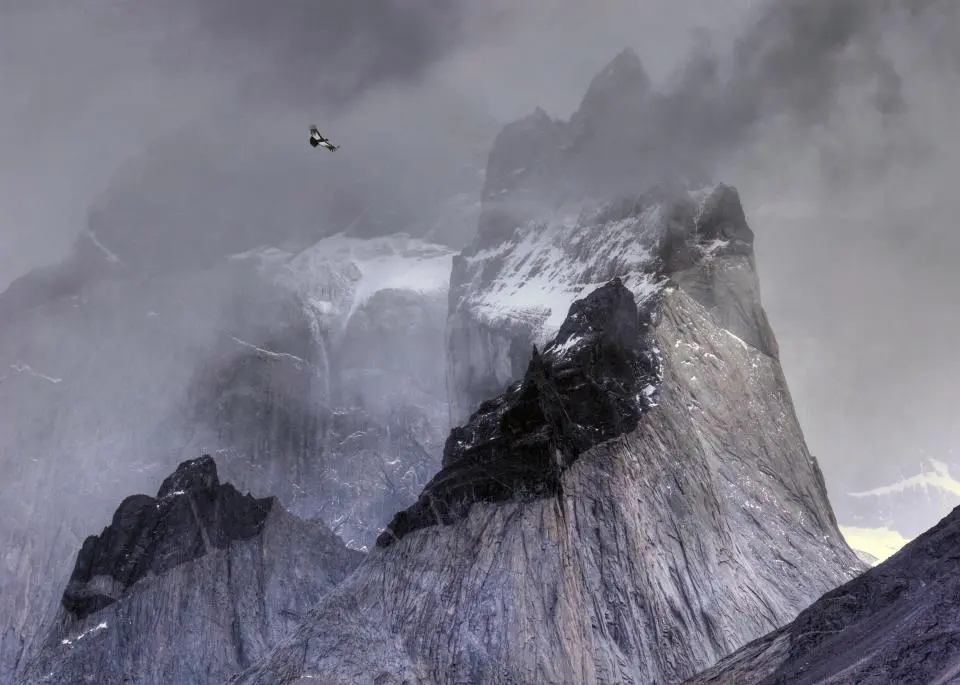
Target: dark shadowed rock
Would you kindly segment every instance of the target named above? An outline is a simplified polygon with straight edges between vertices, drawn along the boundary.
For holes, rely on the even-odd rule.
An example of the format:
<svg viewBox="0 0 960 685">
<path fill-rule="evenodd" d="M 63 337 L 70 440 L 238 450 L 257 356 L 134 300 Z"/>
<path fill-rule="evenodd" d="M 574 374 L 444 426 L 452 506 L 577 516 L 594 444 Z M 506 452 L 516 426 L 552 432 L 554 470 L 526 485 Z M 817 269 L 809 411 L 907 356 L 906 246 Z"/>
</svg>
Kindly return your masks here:
<svg viewBox="0 0 960 685">
<path fill-rule="evenodd" d="M 854 683 L 861 685 L 948 685 L 960 681 L 960 507 L 882 564 L 823 596 L 787 626 L 754 642 L 690 681 L 685 685 L 808 685 Z"/>
<path fill-rule="evenodd" d="M 421 527 L 451 523 L 466 516 L 473 503 L 499 501 L 519 497 L 547 497 L 559 493 L 562 473 L 588 448 L 634 429 L 643 410 L 652 405 L 660 366 L 652 349 L 650 312 L 639 315 L 634 297 L 618 278 L 574 303 L 554 342 L 541 353 L 535 348 L 524 378 L 502 395 L 482 405 L 465 426 L 453 429 L 446 443 L 442 469 L 427 486 L 416 504 L 396 516 L 376 544 L 382 547 Z"/>
<path fill-rule="evenodd" d="M 220 484 L 215 463 L 209 456 L 184 462 L 163 483 L 156 498 L 136 494 L 123 501 L 115 513 L 112 523 L 98 536 L 91 536 L 84 542 L 62 601 L 65 608 L 81 619 L 118 600 L 139 580 L 150 574 L 160 575 L 175 567 L 227 546 L 234 541 L 250 539 L 259 533 L 268 514 L 276 502 L 272 499 L 255 499 L 249 495 L 241 495 L 231 484 Z"/>
<path fill-rule="evenodd" d="M 750 345 L 776 358 L 779 349 L 761 302 L 753 249 L 753 238 L 736 189 L 722 184 L 696 192 L 650 192 L 571 215 L 548 215 L 546 220 L 519 225 L 497 244 L 475 245 L 454 262 L 451 280 L 447 359 L 452 419 L 464 422 L 483 400 L 500 392 L 523 375 L 531 345 L 542 346 L 556 334 L 572 301 L 602 283 L 618 277 L 640 300 L 668 282 L 678 285 L 710 311 L 720 324 Z"/>
</svg>

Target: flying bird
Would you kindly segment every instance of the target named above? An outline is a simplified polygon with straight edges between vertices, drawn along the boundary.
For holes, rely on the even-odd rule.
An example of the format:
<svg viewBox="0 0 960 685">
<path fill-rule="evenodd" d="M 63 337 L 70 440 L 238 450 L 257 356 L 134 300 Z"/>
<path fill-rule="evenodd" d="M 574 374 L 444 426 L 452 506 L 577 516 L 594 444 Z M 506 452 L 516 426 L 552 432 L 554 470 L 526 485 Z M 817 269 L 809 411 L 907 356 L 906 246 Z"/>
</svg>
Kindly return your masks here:
<svg viewBox="0 0 960 685">
<path fill-rule="evenodd" d="M 316 126 L 311 126 L 310 129 L 311 134 L 310 137 L 310 144 L 314 147 L 322 146 L 331 151 L 339 150 L 339 146 L 333 144 L 326 138 L 322 136 Z"/>
</svg>

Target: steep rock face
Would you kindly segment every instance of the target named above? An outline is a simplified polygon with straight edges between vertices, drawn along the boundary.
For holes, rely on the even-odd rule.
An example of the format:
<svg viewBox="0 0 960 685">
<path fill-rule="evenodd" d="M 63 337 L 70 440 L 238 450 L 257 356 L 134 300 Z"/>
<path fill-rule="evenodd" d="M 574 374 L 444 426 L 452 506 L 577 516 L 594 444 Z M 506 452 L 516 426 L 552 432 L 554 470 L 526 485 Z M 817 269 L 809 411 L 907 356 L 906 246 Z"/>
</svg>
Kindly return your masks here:
<svg viewBox="0 0 960 685">
<path fill-rule="evenodd" d="M 318 599 L 357 566 L 363 554 L 350 550 L 321 524 L 302 521 L 285 512 L 275 500 L 240 495 L 230 484 L 220 484 L 213 459 L 206 457 L 183 463 L 162 485 L 155 499 L 141 494 L 126 499 L 102 534 L 88 538 L 79 554 L 73 575 L 62 599 L 63 608 L 36 658 L 26 667 L 17 682 L 32 685 L 40 683 L 178 683 L 200 685 L 221 680 L 250 664 L 273 646 Z"/>
<path fill-rule="evenodd" d="M 468 460 L 460 465 L 452 457 L 419 504 L 394 521 L 394 534 L 349 578 L 316 607 L 295 633 L 264 661 L 230 682 L 252 685 L 313 682 L 442 684 L 453 683 L 677 683 L 773 626 L 784 624 L 821 592 L 846 581 L 864 567 L 840 537 L 816 462 L 807 452 L 777 359 L 721 326 L 712 311 L 669 280 L 638 300 L 652 323 L 646 348 L 657 354 L 660 372 L 635 426 L 599 442 L 588 441 L 574 460 L 561 451 L 541 479 L 557 478 L 559 488 L 523 489 L 504 501 L 498 491 L 503 465 L 484 469 L 496 443 L 536 446 L 556 429 L 537 415 L 508 439 L 514 424 L 501 421 L 522 395 L 517 387 L 480 409 L 460 434 L 478 437 L 477 447 L 449 448 L 448 455 Z M 458 487 L 460 474 L 469 474 L 472 506 L 432 512 L 433 520 L 416 518 Z M 549 351 L 562 349 L 589 297 L 573 307 L 561 333 L 530 368 L 570 369 L 548 359 Z M 649 383 L 649 366 L 626 368 L 601 390 L 612 400 L 633 384 Z M 590 379 L 603 379 L 603 355 L 588 353 L 573 365 Z M 529 453 L 515 448 L 501 458 L 515 457 L 519 473 L 528 467 Z M 619 293 L 628 281 L 605 286 Z"/>
<path fill-rule="evenodd" d="M 232 345 L 213 350 L 194 382 L 191 394 L 196 407 L 184 417 L 190 425 L 205 425 L 210 429 L 188 445 L 194 449 L 208 448 L 213 430 L 232 481 L 251 489 L 264 488 L 263 480 L 300 516 L 322 516 L 354 548 L 367 548 L 394 511 L 412 501 L 435 469 L 448 425 L 445 378 L 435 361 L 443 352 L 446 292 L 451 260 L 450 250 L 400 236 L 363 241 L 336 235 L 294 256 L 274 249 L 236 256 L 237 261 L 255 264 L 262 278 L 292 293 L 297 308 L 284 328 L 272 327 L 232 341 Z M 258 295 L 250 293 L 243 300 L 253 302 Z"/>
<path fill-rule="evenodd" d="M 0 297 L 0 464 L 0 530 L 10 543 L 0 561 L 0 682 L 6 682 L 47 618 L 55 613 L 76 552 L 91 529 L 111 514 L 127 493 L 151 489 L 185 454 L 215 454 L 225 479 L 259 496 L 272 495 L 303 518 L 322 517 L 355 548 L 368 547 L 396 511 L 410 505 L 438 466 L 443 442 L 449 429 L 444 374 L 435 361 L 443 352 L 450 250 L 401 235 L 369 241 L 332 237 L 296 254 L 270 247 L 220 260 L 211 267 L 146 277 L 119 261 L 109 246 L 88 232 L 79 238 L 75 255 L 65 264 L 25 278 Z"/>
<path fill-rule="evenodd" d="M 820 685 L 850 683 L 877 685 L 890 683 L 946 685 L 960 681 L 960 624 L 957 607 L 960 589 L 960 507 L 888 560 L 822 597 L 788 625 L 752 643 L 691 680 L 685 685 L 706 685 L 733 683 L 740 685 Z"/>
<path fill-rule="evenodd" d="M 584 451 L 597 444 L 635 429 L 642 411 L 652 406 L 660 369 L 649 338 L 650 312 L 640 321 L 634 297 L 618 278 L 575 303 L 554 341 L 541 355 L 535 347 L 524 379 L 497 398 L 483 404 L 466 425 L 454 429 L 447 440 L 441 471 L 430 481 L 414 507 L 398 514 L 377 541 L 383 547 L 424 526 L 452 523 L 465 517 L 475 502 L 500 501 L 526 496 L 536 499 L 560 493 L 561 476 Z"/>
</svg>

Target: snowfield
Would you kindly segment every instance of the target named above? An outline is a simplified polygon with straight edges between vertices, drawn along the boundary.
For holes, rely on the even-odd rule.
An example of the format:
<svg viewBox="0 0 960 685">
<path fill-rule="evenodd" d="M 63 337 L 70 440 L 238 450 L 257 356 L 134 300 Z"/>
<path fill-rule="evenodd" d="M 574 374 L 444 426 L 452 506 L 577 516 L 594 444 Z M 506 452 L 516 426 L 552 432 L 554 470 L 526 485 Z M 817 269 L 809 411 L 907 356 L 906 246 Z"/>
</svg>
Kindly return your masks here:
<svg viewBox="0 0 960 685">
<path fill-rule="evenodd" d="M 541 346 L 555 336 L 572 303 L 619 275 L 640 304 L 661 288 L 653 274 L 654 256 L 649 249 L 666 222 L 665 212 L 672 203 L 650 202 L 642 211 L 626 218 L 605 221 L 603 211 L 581 207 L 559 209 L 547 222 L 529 222 L 517 228 L 510 238 L 491 248 L 464 254 L 468 273 L 467 282 L 457 288 L 461 298 L 456 309 L 468 309 L 486 323 L 494 324 L 504 319 L 521 320 L 532 324 L 536 332 L 535 343 Z M 698 217 L 715 190 L 707 188 L 689 193 L 689 199 L 695 203 Z M 711 254 L 724 245 L 712 244 L 704 249 Z"/>
<path fill-rule="evenodd" d="M 451 249 L 401 234 L 369 239 L 355 238 L 339 234 L 320 240 L 297 254 L 271 247 L 265 247 L 229 257 L 234 260 L 254 260 L 280 284 L 298 294 L 311 316 L 318 318 L 326 330 L 342 330 L 353 314 L 377 293 L 386 290 L 404 290 L 426 294 L 442 294 L 448 290 L 454 253 Z"/>
</svg>

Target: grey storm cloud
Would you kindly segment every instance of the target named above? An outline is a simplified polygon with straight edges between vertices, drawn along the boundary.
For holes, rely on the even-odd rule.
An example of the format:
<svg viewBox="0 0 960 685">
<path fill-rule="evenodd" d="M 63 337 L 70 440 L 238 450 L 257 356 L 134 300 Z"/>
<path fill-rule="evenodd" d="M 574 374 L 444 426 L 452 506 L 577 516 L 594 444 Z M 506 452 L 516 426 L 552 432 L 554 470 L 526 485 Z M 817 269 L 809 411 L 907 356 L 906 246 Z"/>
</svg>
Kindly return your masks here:
<svg viewBox="0 0 960 685">
<path fill-rule="evenodd" d="M 207 58 L 242 70 L 240 95 L 255 100 L 273 98 L 296 102 L 321 102 L 336 106 L 350 101 L 362 93 L 385 82 L 415 79 L 456 45 L 462 37 L 462 2 L 445 0 L 223 0 L 178 0 L 158 10 L 171 25 L 171 34 L 160 50 L 161 58 L 175 66 L 188 66 Z"/>
<path fill-rule="evenodd" d="M 892 124 L 909 109 L 903 93 L 903 77 L 883 46 L 884 30 L 895 15 L 903 15 L 905 9 L 912 8 L 914 20 L 933 7 L 876 0 L 779 0 L 766 4 L 755 21 L 736 40 L 729 54 L 720 55 L 710 49 L 708 40 L 693 53 L 677 82 L 663 96 L 659 121 L 674 141 L 696 150 L 699 161 L 708 167 L 715 166 L 724 156 L 751 143 L 766 123 L 777 118 L 787 118 L 794 131 L 802 132 L 828 123 L 839 100 L 853 91 L 866 93 L 870 108 L 882 121 Z"/>
</svg>

